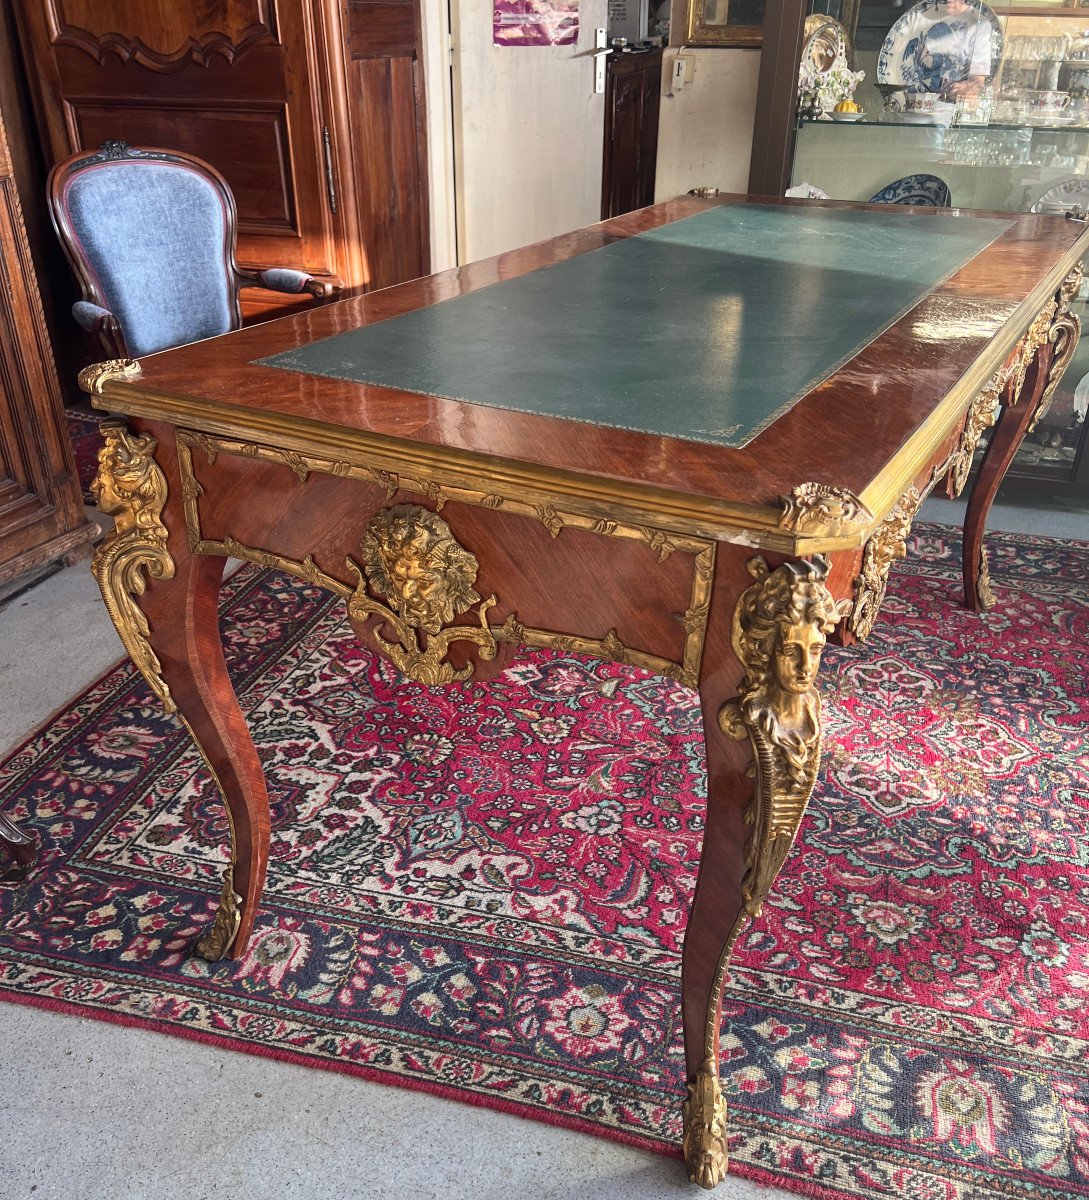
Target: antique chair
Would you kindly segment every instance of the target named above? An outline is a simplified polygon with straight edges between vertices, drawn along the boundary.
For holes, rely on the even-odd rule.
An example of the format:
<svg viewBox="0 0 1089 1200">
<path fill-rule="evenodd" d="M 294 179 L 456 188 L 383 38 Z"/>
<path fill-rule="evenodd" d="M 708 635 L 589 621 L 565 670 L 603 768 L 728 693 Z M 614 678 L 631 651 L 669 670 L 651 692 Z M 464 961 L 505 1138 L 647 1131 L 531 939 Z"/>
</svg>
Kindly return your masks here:
<svg viewBox="0 0 1089 1200">
<path fill-rule="evenodd" d="M 107 141 L 94 153 L 77 154 L 54 166 L 47 185 L 52 222 L 82 288 L 83 299 L 73 305 L 73 316 L 86 331 L 100 334 L 110 357 L 138 357 L 236 329 L 241 325 L 240 287 L 259 287 L 282 293 L 307 293 L 321 300 L 335 294 L 334 286 L 296 270 L 273 269 L 251 272 L 240 269 L 235 261 L 236 213 L 233 195 L 222 176 L 204 161 L 183 152 L 133 148 L 121 141 Z"/>
</svg>

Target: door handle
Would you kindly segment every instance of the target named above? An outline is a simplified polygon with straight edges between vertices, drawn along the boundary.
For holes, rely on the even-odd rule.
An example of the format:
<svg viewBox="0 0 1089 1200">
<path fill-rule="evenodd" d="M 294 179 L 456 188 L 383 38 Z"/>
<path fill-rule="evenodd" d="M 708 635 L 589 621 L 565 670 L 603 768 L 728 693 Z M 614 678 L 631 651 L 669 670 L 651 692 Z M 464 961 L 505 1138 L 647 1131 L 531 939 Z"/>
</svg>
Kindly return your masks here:
<svg viewBox="0 0 1089 1200">
<path fill-rule="evenodd" d="M 337 211 L 337 201 L 332 160 L 331 139 L 328 126 L 323 126 L 322 133 L 322 139 L 327 193 L 330 209 L 334 215 Z"/>
</svg>

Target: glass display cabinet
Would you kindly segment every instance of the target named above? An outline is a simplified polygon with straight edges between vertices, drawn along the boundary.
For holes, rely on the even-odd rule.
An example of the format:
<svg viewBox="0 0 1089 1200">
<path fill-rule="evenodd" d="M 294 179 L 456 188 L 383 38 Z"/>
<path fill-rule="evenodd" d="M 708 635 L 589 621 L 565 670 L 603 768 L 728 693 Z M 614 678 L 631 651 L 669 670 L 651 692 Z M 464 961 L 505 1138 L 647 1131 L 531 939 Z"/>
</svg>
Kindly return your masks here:
<svg viewBox="0 0 1089 1200">
<path fill-rule="evenodd" d="M 978 0 L 900 0 L 812 0 L 801 38 L 799 85 L 781 174 L 793 194 L 846 200 L 952 206 L 977 209 L 1081 214 L 1089 211 L 1089 8 L 1059 8 L 1022 2 L 1017 8 L 990 7 Z M 1089 496 L 1089 335 L 1080 346 L 1046 416 L 1026 440 L 1008 477 L 1007 488 L 1070 496 Z M 762 75 L 763 114 L 758 108 L 756 137 L 769 130 L 769 113 Z M 1089 287 L 1080 304 L 1083 326 L 1087 325 Z"/>
</svg>

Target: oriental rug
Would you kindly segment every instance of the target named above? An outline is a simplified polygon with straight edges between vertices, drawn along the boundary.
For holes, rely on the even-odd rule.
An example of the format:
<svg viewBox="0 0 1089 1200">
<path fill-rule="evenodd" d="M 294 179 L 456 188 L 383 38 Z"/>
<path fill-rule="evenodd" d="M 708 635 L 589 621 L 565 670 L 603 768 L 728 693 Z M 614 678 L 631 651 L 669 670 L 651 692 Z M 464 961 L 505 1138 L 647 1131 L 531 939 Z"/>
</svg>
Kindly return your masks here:
<svg viewBox="0 0 1089 1200">
<path fill-rule="evenodd" d="M 448 1095 L 676 1154 L 684 1076 L 678 1017 L 679 952 L 705 809 L 702 736 L 695 698 L 677 685 L 630 668 L 554 652 L 525 652 L 495 685 L 429 689 L 406 682 L 355 642 L 335 599 L 278 574 L 246 568 L 224 588 L 227 657 L 270 779 L 274 825 L 269 887 L 251 947 L 241 963 L 206 964 L 189 947 L 212 914 L 228 838 L 224 815 L 199 758 L 129 665 L 117 666 L 0 765 L 0 804 L 42 840 L 40 865 L 20 888 L 0 895 L 0 994 L 8 999 L 134 1025 Z M 739 946 L 728 984 L 723 1055 L 735 1172 L 816 1196 L 970 1199 L 1089 1197 L 1089 699 L 1089 547 L 1005 534 L 990 539 L 998 609 L 979 618 L 959 606 L 959 546 L 936 527 L 918 527 L 894 577 L 879 626 L 866 646 L 828 650 L 822 673 L 827 749 L 813 806 L 764 913 Z"/>
<path fill-rule="evenodd" d="M 103 443 L 99 428 L 102 421 L 106 419 L 106 414 L 94 411 L 88 406 L 65 408 L 65 419 L 67 431 L 73 450 L 77 471 L 85 503 L 93 505 L 94 499 L 89 490 L 97 470 L 97 455 Z"/>
</svg>

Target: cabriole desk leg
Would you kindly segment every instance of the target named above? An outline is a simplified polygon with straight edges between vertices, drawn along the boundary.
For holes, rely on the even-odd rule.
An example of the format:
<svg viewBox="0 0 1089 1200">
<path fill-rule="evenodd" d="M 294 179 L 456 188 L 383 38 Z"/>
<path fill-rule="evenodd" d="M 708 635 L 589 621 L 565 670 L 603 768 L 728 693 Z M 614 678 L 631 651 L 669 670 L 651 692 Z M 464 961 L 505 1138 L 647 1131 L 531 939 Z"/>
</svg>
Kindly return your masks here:
<svg viewBox="0 0 1089 1200">
<path fill-rule="evenodd" d="M 701 688 L 708 761 L 708 815 L 697 887 L 684 942 L 682 985 L 688 1092 L 684 1110 L 684 1151 L 690 1180 L 711 1189 L 723 1179 L 728 1168 L 727 1114 L 720 1078 L 719 1045 L 722 992 L 730 956 L 740 934 L 759 913 L 796 836 L 818 773 L 821 739 L 821 711 L 815 679 L 826 638 L 845 615 L 848 602 L 838 604 L 826 586 L 829 564 L 821 558 L 786 563 L 773 570 L 758 556 L 746 564 L 752 583 L 740 593 L 732 612 L 732 651 L 743 672 L 735 695 L 724 698 L 721 683 L 738 672 L 705 670 Z M 725 617 L 720 576 L 713 614 L 721 630 Z"/>
<path fill-rule="evenodd" d="M 1052 348 L 1046 344 L 1040 347 L 1028 368 L 1019 392 L 1009 387 L 1003 399 L 1003 407 L 993 431 L 971 492 L 964 519 L 962 550 L 962 569 L 966 607 L 978 613 L 994 606 L 995 598 L 990 584 L 988 560 L 984 540 L 986 522 L 996 493 L 1034 418 L 1044 389 L 1052 356 Z"/>
<path fill-rule="evenodd" d="M 1026 370 L 1013 369 L 1002 399 L 1003 406 L 973 486 L 964 521 L 963 550 L 963 574 L 966 606 L 977 612 L 991 608 L 996 601 L 990 586 L 988 562 L 983 540 L 987 517 L 998 489 L 1025 436 L 1046 413 L 1080 339 L 1080 317 L 1070 309 L 1082 286 L 1082 265 L 1078 264 L 1034 323 L 1021 345 L 1034 355 Z"/>
<path fill-rule="evenodd" d="M 190 732 L 226 802 L 231 832 L 231 861 L 225 872 L 220 903 L 211 928 L 196 944 L 197 952 L 212 961 L 243 954 L 251 930 L 266 874 L 270 833 L 269 805 L 262 769 L 228 675 L 218 631 L 218 595 L 225 559 L 192 555 L 185 532 L 171 429 L 161 428 L 158 461 L 156 437 L 130 431 L 122 421 L 103 422 L 104 444 L 93 489 L 99 508 L 115 518 L 115 527 L 95 551 L 91 566 L 115 626 L 132 660 L 169 713 L 177 713 Z"/>
</svg>

